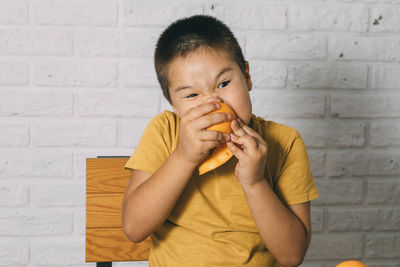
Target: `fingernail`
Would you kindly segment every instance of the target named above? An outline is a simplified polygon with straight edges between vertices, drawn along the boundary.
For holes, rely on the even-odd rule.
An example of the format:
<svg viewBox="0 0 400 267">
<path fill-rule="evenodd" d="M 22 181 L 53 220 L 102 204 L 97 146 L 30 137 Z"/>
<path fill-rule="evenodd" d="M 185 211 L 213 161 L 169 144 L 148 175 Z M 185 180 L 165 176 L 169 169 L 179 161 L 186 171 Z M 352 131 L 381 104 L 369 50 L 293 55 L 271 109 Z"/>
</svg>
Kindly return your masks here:
<svg viewBox="0 0 400 267">
<path fill-rule="evenodd" d="M 219 109 L 220 107 L 220 105 L 216 103 L 215 105 L 216 109 Z"/>
<path fill-rule="evenodd" d="M 225 138 L 226 142 L 229 142 L 230 140 L 230 136 L 228 134 Z"/>
<path fill-rule="evenodd" d="M 229 114 L 226 114 L 226 118 L 229 120 L 233 119 L 232 118 L 231 114 L 227 113 Z"/>
<path fill-rule="evenodd" d="M 243 126 L 244 123 L 241 121 L 242 120 L 238 118 L 237 120 L 240 125 Z"/>
<path fill-rule="evenodd" d="M 235 138 L 235 136 L 232 132 L 230 135 L 231 138 Z"/>
</svg>

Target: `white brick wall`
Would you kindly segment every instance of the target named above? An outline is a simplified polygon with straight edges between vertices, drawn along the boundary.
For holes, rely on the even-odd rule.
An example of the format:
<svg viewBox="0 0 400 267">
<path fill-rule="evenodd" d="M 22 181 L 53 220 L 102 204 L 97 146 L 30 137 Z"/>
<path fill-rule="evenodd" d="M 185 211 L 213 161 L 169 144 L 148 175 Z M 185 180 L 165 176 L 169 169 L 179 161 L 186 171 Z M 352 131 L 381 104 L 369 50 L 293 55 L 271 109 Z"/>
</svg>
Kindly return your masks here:
<svg viewBox="0 0 400 267">
<path fill-rule="evenodd" d="M 163 97 L 154 72 L 153 61 L 154 46 L 160 32 L 175 19 L 195 14 L 211 14 L 226 22 L 235 33 L 249 62 L 254 88 L 251 92 L 254 114 L 295 127 L 302 135 L 308 148 L 310 162 L 321 196 L 312 203 L 313 238 L 303 267 L 330 267 L 345 259 L 359 259 L 373 267 L 399 267 L 400 255 L 400 82 L 400 1 L 396 0 L 232 1 L 56 0 L 0 0 L 0 266 L 94 266 L 84 263 L 85 185 L 85 158 L 100 155 L 130 155 L 137 144 L 147 122 L 162 110 L 171 108 Z M 114 264 L 116 266 L 147 266 L 146 262 Z"/>
</svg>

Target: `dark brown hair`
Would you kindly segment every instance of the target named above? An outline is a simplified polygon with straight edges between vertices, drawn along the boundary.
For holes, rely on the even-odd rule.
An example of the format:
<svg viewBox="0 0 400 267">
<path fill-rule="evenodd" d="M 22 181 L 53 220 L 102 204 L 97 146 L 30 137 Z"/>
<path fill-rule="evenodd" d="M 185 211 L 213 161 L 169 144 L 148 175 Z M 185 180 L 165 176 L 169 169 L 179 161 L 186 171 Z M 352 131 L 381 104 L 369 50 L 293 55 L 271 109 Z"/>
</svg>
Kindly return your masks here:
<svg viewBox="0 0 400 267">
<path fill-rule="evenodd" d="M 237 40 L 229 28 L 221 21 L 211 16 L 205 15 L 195 15 L 193 16 L 177 20 L 168 26 L 161 34 L 157 42 L 155 50 L 154 59 L 156 74 L 165 98 L 172 105 L 169 91 L 168 72 L 168 64 L 178 57 L 184 57 L 199 47 L 210 48 L 226 52 L 230 58 L 236 62 L 246 78 L 245 70 L 246 70 L 245 60 Z"/>
</svg>

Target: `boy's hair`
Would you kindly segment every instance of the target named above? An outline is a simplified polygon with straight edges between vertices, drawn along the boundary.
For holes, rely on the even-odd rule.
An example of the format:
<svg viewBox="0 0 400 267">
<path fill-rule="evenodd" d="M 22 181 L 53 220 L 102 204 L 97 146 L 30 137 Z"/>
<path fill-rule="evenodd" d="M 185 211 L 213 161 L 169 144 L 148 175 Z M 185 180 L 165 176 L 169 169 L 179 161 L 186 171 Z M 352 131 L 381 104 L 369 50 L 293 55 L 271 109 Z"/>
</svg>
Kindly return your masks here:
<svg viewBox="0 0 400 267">
<path fill-rule="evenodd" d="M 246 65 L 242 52 L 237 40 L 229 28 L 221 21 L 211 16 L 205 15 L 196 15 L 181 19 L 174 22 L 164 30 L 157 41 L 154 57 L 154 61 L 157 77 L 162 89 L 164 96 L 172 106 L 172 102 L 168 88 L 169 87 L 168 74 L 168 64 L 178 57 L 184 57 L 195 50 L 200 47 L 211 48 L 221 51 L 226 52 L 229 57 L 237 63 L 240 69 L 245 76 Z"/>
</svg>

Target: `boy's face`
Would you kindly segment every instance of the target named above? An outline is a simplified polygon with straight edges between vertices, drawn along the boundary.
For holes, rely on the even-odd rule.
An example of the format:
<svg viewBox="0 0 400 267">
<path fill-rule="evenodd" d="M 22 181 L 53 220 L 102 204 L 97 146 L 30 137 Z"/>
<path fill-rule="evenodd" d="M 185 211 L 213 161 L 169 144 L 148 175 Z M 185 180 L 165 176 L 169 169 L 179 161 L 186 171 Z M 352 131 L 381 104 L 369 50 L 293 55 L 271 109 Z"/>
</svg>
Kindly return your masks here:
<svg viewBox="0 0 400 267">
<path fill-rule="evenodd" d="M 246 71 L 248 79 L 245 78 L 237 63 L 230 58 L 226 53 L 213 49 L 200 47 L 183 58 L 179 57 L 173 60 L 169 65 L 168 79 L 169 81 L 169 90 L 174 111 L 180 118 L 188 112 L 192 108 L 202 104 L 214 101 L 219 102 L 223 102 L 229 105 L 240 119 L 248 125 L 252 114 L 252 107 L 249 92 L 252 88 L 251 79 L 250 79 L 248 62 L 246 62 Z M 176 89 L 184 87 L 184 89 L 178 90 Z"/>
</svg>

